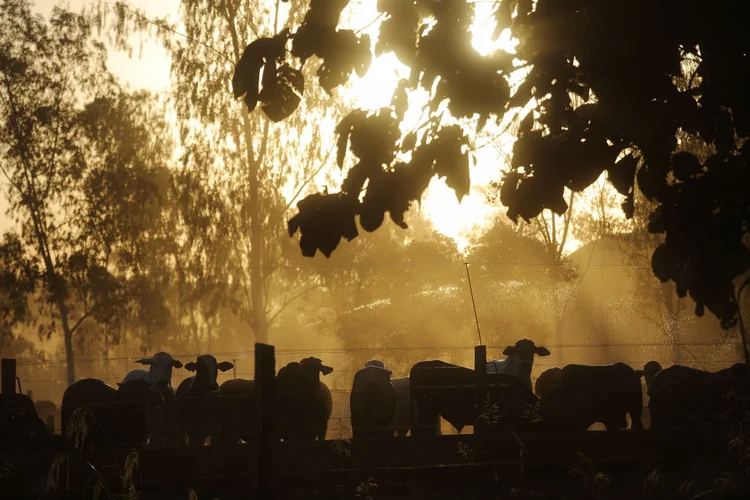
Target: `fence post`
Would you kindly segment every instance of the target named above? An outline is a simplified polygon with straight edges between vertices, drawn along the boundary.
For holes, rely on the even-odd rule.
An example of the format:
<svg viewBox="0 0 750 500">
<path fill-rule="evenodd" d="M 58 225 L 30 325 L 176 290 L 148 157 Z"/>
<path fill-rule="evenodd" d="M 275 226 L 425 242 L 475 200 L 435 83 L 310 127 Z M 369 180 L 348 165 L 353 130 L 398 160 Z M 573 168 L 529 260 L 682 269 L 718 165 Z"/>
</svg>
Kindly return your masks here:
<svg viewBox="0 0 750 500">
<path fill-rule="evenodd" d="M 487 361 L 486 350 L 486 346 L 480 345 L 475 347 L 474 353 L 475 355 L 475 364 L 474 368 L 478 375 L 480 382 L 484 382 L 487 369 L 486 366 Z"/>
<path fill-rule="evenodd" d="M 257 500 L 271 500 L 272 494 L 273 450 L 275 441 L 274 424 L 275 374 L 275 352 L 273 346 L 264 344 L 255 343 L 255 401 L 256 431 L 257 489 Z"/>
<path fill-rule="evenodd" d="M 0 372 L 0 394 L 3 396 L 2 401 L 2 405 L 5 406 L 10 407 L 13 403 L 14 398 L 11 396 L 15 394 L 16 372 L 16 359 L 2 358 Z"/>
</svg>

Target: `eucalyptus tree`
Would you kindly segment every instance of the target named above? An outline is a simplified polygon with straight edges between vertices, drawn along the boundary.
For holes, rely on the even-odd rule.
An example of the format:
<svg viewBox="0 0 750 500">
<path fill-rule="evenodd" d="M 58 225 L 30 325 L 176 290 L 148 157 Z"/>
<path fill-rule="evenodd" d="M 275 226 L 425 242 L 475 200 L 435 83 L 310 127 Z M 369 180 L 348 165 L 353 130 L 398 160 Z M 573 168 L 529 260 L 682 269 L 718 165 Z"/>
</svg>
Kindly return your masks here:
<svg viewBox="0 0 750 500">
<path fill-rule="evenodd" d="M 114 41 L 126 46 L 132 34 L 155 35 L 163 41 L 171 57 L 172 93 L 183 150 L 181 174 L 187 182 L 180 197 L 195 215 L 200 211 L 204 217 L 192 222 L 183 218 L 183 224 L 200 224 L 201 232 L 213 235 L 205 240 L 194 228 L 184 227 L 195 234 L 195 246 L 179 253 L 184 259 L 193 260 L 196 265 L 182 267 L 200 273 L 198 262 L 205 263 L 209 260 L 217 264 L 206 271 L 221 289 L 214 297 L 249 324 L 258 342 L 267 342 L 269 327 L 286 306 L 320 284 L 318 277 L 295 272 L 300 259 L 288 237 L 285 222 L 295 202 L 312 187 L 332 156 L 327 144 L 333 137 L 333 129 L 342 103 L 320 89 L 310 89 L 302 95 L 302 76 L 279 67 L 284 79 L 284 97 L 270 105 L 261 105 L 255 111 L 233 97 L 231 90 L 234 66 L 251 40 L 260 36 L 284 36 L 282 25 L 299 23 L 307 3 L 300 0 L 281 1 L 227 0 L 189 0 L 181 3 L 180 23 L 172 25 L 163 20 L 151 19 L 127 2 L 101 3 L 93 10 L 104 28 L 114 18 Z"/>
<path fill-rule="evenodd" d="M 18 230 L 6 236 L 2 249 L 4 265 L 16 271 L 4 272 L 4 293 L 11 293 L 14 315 L 3 314 L 15 322 L 24 318 L 24 299 L 38 301 L 40 334 L 48 336 L 61 333 L 65 345 L 68 383 L 75 381 L 74 338 L 86 330 L 92 322 L 101 325 L 110 336 L 122 331 L 125 319 L 137 313 L 147 331 L 160 326 L 164 319 L 157 307 L 159 291 L 139 273 L 139 265 L 161 221 L 160 211 L 170 182 L 167 167 L 171 154 L 169 137 L 159 132 L 166 130 L 162 112 L 154 112 L 150 95 L 124 93 L 106 68 L 106 48 L 94 38 L 90 19 L 56 7 L 48 21 L 31 13 L 29 2 L 22 0 L 3 0 L 0 6 L 0 170 L 9 206 L 8 213 Z"/>
</svg>

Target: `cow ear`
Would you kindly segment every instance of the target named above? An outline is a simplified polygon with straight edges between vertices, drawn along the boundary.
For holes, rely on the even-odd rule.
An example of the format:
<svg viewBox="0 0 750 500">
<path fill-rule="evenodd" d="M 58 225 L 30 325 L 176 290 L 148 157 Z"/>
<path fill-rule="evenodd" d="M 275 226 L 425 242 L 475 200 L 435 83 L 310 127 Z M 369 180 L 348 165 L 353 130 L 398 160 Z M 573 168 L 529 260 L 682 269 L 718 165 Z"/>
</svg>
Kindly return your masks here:
<svg viewBox="0 0 750 500">
<path fill-rule="evenodd" d="M 192 372 L 197 370 L 197 364 L 194 362 L 189 362 L 185 365 L 185 369 Z"/>
<path fill-rule="evenodd" d="M 235 366 L 230 362 L 225 362 L 227 361 L 223 362 L 222 362 L 217 365 L 218 370 L 224 372 L 233 368 Z"/>
<path fill-rule="evenodd" d="M 151 365 L 152 363 L 152 359 L 150 358 L 143 358 L 135 361 L 138 363 L 146 365 Z"/>
<path fill-rule="evenodd" d="M 172 362 L 174 368 L 182 368 L 183 364 L 178 360 L 173 360 L 173 364 Z"/>
<path fill-rule="evenodd" d="M 535 354 L 542 357 L 547 356 L 551 354 L 549 350 L 546 347 L 542 346 L 537 346 L 535 350 Z"/>
<path fill-rule="evenodd" d="M 322 372 L 324 376 L 330 374 L 333 370 L 333 368 L 325 365 L 321 365 L 321 372 Z"/>
<path fill-rule="evenodd" d="M 507 346 L 503 352 L 503 355 L 508 356 L 510 356 L 516 352 L 516 348 L 513 346 Z"/>
</svg>

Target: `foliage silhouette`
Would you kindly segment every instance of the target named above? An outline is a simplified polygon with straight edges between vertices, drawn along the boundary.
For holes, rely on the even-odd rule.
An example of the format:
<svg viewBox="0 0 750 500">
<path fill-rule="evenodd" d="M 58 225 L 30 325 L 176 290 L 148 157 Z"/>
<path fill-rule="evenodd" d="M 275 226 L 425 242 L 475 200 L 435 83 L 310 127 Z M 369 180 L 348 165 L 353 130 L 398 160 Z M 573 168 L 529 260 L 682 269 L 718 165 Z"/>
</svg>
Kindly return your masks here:
<svg viewBox="0 0 750 500">
<path fill-rule="evenodd" d="M 706 307 L 728 327 L 737 322 L 733 279 L 750 268 L 750 252 L 742 240 L 750 225 L 750 144 L 744 141 L 750 134 L 750 44 L 739 0 L 716 3 L 705 0 L 650 2 L 646 0 L 616 0 L 593 2 L 586 0 L 498 0 L 495 4 L 496 37 L 506 29 L 519 41 L 515 55 L 499 50 L 482 57 L 471 46 L 474 5 L 466 0 L 378 0 L 378 10 L 385 15 L 374 54 L 392 52 L 412 70 L 406 89 L 420 86 L 431 92 L 432 118 L 416 141 L 403 139 L 413 159 L 406 163 L 394 158 L 386 165 L 393 142 L 380 143 L 349 172 L 357 180 L 343 186 L 341 193 L 321 195 L 329 206 L 323 211 L 318 202 L 300 203 L 289 233 L 301 230 L 303 253 L 310 256 L 318 248 L 329 256 L 342 237 L 353 239 L 352 220 L 358 215 L 365 230 L 379 228 L 385 210 L 403 228 L 403 214 L 412 201 L 418 201 L 432 176 L 444 172 L 459 198 L 469 184 L 462 167 L 443 171 L 418 159 L 420 150 L 439 142 L 440 135 L 448 133 L 438 117 L 438 105 L 445 101 L 453 119 L 475 118 L 479 128 L 489 119 L 499 120 L 512 111 L 522 115 L 509 171 L 503 179 L 501 198 L 510 218 L 530 220 L 547 208 L 560 215 L 568 209 L 563 190 L 582 191 L 606 171 L 611 182 L 624 197 L 623 211 L 632 217 L 636 185 L 649 201 L 658 203 L 648 230 L 666 235 L 651 259 L 655 275 L 664 282 L 674 281 L 679 296 L 691 295 L 700 316 Z M 366 71 L 370 61 L 369 40 L 337 27 L 340 14 L 349 1 L 312 1 L 306 18 L 298 30 L 289 32 L 292 49 L 283 58 L 296 57 L 302 65 L 314 54 L 323 60 L 318 72 L 319 83 L 328 92 L 354 72 Z M 714 151 L 704 162 L 678 150 L 682 133 L 697 135 Z M 451 156 L 455 160 L 466 152 L 456 148 L 474 134 L 464 119 L 460 141 L 453 142 Z M 523 69 L 527 76 L 511 91 L 510 76 Z M 334 40 L 340 41 L 341 52 L 333 61 L 327 47 Z M 360 200 L 360 185 L 378 192 Z M 390 123 L 381 122 L 379 133 L 385 136 Z"/>
</svg>

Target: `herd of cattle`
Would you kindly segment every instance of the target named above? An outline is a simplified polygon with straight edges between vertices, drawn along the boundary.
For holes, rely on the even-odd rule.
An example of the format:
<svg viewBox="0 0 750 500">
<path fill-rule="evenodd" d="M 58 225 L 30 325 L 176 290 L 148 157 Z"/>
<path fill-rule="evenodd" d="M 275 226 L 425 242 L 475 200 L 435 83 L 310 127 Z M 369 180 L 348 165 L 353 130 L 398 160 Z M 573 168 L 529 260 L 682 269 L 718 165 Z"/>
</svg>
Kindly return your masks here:
<svg viewBox="0 0 750 500">
<path fill-rule="evenodd" d="M 609 430 L 617 430 L 629 428 L 642 429 L 643 396 L 641 378 L 646 381 L 651 428 L 722 425 L 745 417 L 750 407 L 750 366 L 741 363 L 714 373 L 677 365 L 664 369 L 656 362 L 649 362 L 640 371 L 622 363 L 605 366 L 568 365 L 543 371 L 532 390 L 531 373 L 535 356 L 549 356 L 549 350 L 526 339 L 504 349 L 505 359 L 487 362 L 485 373 L 437 360 L 416 363 L 406 378 L 391 378 L 392 373 L 381 361 L 371 360 L 355 374 L 350 397 L 351 421 L 354 439 L 400 436 L 438 436 L 441 416 L 459 432 L 468 425 L 477 433 L 514 429 L 585 430 L 598 421 Z M 196 374 L 182 381 L 175 391 L 171 384 L 172 369 L 184 366 L 169 354 L 161 352 L 137 362 L 150 368 L 130 371 L 116 389 L 97 379 L 82 379 L 65 389 L 61 410 L 63 434 L 83 447 L 158 446 L 197 446 L 207 444 L 228 444 L 252 440 L 256 413 L 253 380 L 233 379 L 218 385 L 217 374 L 233 368 L 232 362 L 218 362 L 212 355 L 203 355 L 183 367 Z M 280 368 L 274 382 L 274 429 L 277 439 L 288 441 L 325 439 L 332 408 L 332 394 L 321 378 L 334 370 L 311 356 Z M 13 426 L 16 433 L 44 434 L 47 427 L 40 420 L 27 396 L 14 395 L 15 405 L 4 405 L 1 438 Z"/>
</svg>

